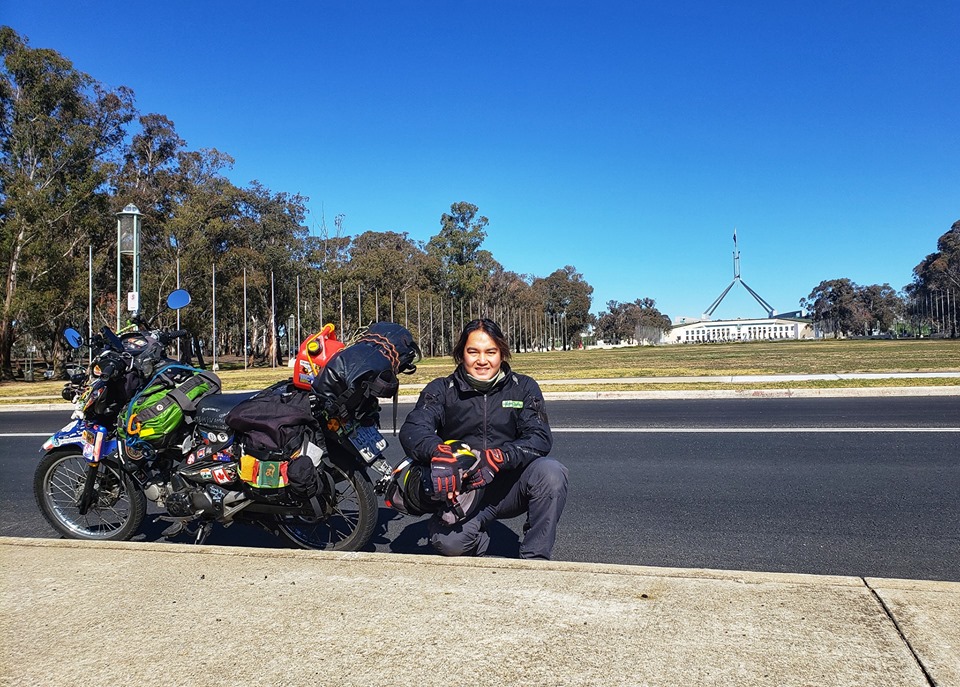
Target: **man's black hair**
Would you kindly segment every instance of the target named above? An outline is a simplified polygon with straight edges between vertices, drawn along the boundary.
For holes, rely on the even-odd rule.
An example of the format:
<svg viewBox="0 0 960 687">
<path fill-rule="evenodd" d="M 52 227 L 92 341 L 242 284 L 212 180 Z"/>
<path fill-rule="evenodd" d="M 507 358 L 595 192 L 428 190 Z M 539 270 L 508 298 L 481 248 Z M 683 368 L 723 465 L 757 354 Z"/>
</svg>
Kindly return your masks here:
<svg viewBox="0 0 960 687">
<path fill-rule="evenodd" d="M 485 333 L 492 339 L 499 349 L 502 360 L 507 360 L 511 357 L 511 352 L 505 336 L 497 323 L 487 317 L 473 320 L 466 324 L 453 351 L 453 357 L 456 363 L 462 363 L 468 337 L 473 331 L 481 331 Z"/>
</svg>

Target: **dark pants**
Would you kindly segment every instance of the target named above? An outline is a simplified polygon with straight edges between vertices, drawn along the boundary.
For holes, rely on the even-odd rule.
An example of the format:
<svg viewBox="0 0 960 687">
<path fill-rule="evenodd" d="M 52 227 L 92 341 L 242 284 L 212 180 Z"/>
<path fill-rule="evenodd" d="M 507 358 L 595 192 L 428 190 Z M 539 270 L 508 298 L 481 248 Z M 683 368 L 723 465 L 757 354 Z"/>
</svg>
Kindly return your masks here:
<svg viewBox="0 0 960 687">
<path fill-rule="evenodd" d="M 429 522 L 430 543 L 440 553 L 449 556 L 484 556 L 491 540 L 485 528 L 495 520 L 511 518 L 527 512 L 527 520 L 520 549 L 520 558 L 550 559 L 555 542 L 557 527 L 566 500 L 569 471 L 559 461 L 542 456 L 520 470 L 505 470 L 500 472 L 491 484 L 486 487 L 477 511 L 466 520 L 451 527 L 444 524 L 436 514 Z"/>
</svg>

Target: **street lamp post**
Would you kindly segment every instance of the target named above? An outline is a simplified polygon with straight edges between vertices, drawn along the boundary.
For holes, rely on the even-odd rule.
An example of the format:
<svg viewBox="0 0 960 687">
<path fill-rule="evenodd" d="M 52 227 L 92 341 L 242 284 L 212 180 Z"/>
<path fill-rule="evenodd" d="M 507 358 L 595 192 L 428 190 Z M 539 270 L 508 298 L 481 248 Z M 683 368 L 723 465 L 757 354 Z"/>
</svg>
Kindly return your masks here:
<svg viewBox="0 0 960 687">
<path fill-rule="evenodd" d="M 297 318 L 292 314 L 288 316 L 287 325 L 287 337 L 288 359 L 295 357 L 294 348 L 295 344 L 294 333 L 297 322 Z"/>
<path fill-rule="evenodd" d="M 132 254 L 132 264 L 133 278 L 132 291 L 128 293 L 128 310 L 135 313 L 139 311 L 140 273 L 140 231 L 142 214 L 134 204 L 128 204 L 121 212 L 117 213 L 117 241 L 118 245 L 117 260 L 117 332 L 121 327 L 122 282 L 121 277 L 122 254 Z"/>
</svg>

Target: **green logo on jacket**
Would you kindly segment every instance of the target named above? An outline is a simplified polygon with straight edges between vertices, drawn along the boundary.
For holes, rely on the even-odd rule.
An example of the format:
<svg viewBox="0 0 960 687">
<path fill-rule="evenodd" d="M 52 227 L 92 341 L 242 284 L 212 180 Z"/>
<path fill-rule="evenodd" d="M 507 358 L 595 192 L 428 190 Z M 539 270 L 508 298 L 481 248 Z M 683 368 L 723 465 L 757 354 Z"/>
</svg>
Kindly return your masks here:
<svg viewBox="0 0 960 687">
<path fill-rule="evenodd" d="M 515 400 L 503 400 L 502 403 L 502 407 L 507 408 L 523 408 L 524 406 L 523 401 Z"/>
</svg>

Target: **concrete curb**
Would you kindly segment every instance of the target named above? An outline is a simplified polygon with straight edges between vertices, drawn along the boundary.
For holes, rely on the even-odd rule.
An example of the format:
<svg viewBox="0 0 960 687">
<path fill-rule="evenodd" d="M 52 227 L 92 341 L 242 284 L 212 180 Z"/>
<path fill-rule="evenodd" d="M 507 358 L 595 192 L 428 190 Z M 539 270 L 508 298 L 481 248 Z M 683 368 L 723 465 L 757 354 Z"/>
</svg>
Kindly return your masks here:
<svg viewBox="0 0 960 687">
<path fill-rule="evenodd" d="M 187 553 L 205 556 L 223 556 L 231 558 L 272 559 L 289 559 L 293 561 L 323 560 L 341 562 L 348 561 L 363 565 L 383 565 L 387 563 L 405 566 L 449 568 L 468 568 L 480 570 L 518 570 L 625 576 L 732 581 L 744 584 L 784 584 L 879 588 L 960 594 L 960 582 L 811 574 L 729 570 L 698 568 L 677 568 L 569 561 L 546 561 L 500 558 L 443 557 L 435 555 L 370 552 L 339 552 L 296 549 L 268 549 L 238 546 L 198 545 L 164 542 L 96 541 L 0 536 L 0 546 L 34 547 L 39 548 L 124 551 L 128 552 Z"/>
<path fill-rule="evenodd" d="M 66 549 L 127 551 L 125 552 L 187 553 L 205 556 L 223 556 L 231 558 L 272 559 L 288 559 L 294 562 L 317 560 L 344 562 L 349 561 L 361 565 L 389 565 L 446 568 L 467 568 L 479 570 L 503 570 L 552 571 L 565 573 L 733 581 L 744 584 L 763 584 L 767 583 L 851 587 L 863 586 L 864 580 L 858 577 L 787 573 L 674 568 L 562 561 L 539 561 L 499 558 L 447 558 L 431 555 L 369 552 L 331 552 L 294 549 L 268 549 L 211 545 L 198 546 L 189 544 L 154 542 L 87 541 L 60 539 L 24 538 L 0 536 L 0 546 L 11 546 Z M 960 582 L 925 582 L 930 590 L 942 585 L 948 591 L 960 593 Z M 915 589 L 916 580 L 896 580 L 906 589 Z"/>
</svg>

